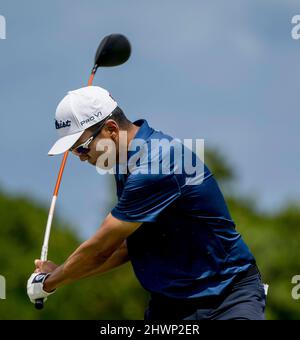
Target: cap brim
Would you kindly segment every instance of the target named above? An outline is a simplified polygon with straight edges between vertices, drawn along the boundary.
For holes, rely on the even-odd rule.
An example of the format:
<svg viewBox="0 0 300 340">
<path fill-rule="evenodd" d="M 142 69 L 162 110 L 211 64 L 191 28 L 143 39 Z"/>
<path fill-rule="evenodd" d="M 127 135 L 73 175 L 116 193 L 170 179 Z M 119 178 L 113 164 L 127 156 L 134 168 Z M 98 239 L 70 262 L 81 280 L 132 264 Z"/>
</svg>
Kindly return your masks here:
<svg viewBox="0 0 300 340">
<path fill-rule="evenodd" d="M 71 148 L 81 136 L 84 132 L 85 131 L 80 131 L 80 132 L 70 135 L 63 137 L 56 141 L 56 142 L 53 146 L 48 153 L 49 156 L 57 155 L 65 152 Z"/>
</svg>

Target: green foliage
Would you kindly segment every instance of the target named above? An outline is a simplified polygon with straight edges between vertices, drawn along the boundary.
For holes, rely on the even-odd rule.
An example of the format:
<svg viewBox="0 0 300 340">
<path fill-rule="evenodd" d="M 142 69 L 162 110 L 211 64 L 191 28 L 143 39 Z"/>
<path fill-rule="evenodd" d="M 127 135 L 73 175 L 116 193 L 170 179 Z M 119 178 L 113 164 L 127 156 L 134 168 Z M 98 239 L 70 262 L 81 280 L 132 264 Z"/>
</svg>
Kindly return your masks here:
<svg viewBox="0 0 300 340">
<path fill-rule="evenodd" d="M 226 200 L 230 211 L 239 231 L 255 256 L 259 267 L 261 271 L 264 282 L 270 285 L 267 300 L 267 319 L 300 319 L 300 300 L 294 300 L 291 295 L 293 285 L 291 282 L 293 276 L 300 274 L 299 264 L 300 256 L 300 204 L 292 202 L 280 211 L 271 215 L 259 211 L 257 202 L 253 199 L 231 196 L 226 194 Z M 206 161 L 209 166 L 223 188 L 228 188 L 228 183 L 232 181 L 235 177 L 227 163 L 219 152 L 211 151 L 207 153 Z"/>
<path fill-rule="evenodd" d="M 11 197 L 0 192 L 0 214 L 1 218 L 0 239 L 0 274 L 6 277 L 7 283 L 7 300 L 0 300 L 0 319 L 138 319 L 142 319 L 148 298 L 146 292 L 141 288 L 134 275 L 130 263 L 109 273 L 95 278 L 82 280 L 71 285 L 60 289 L 46 302 L 46 306 L 43 311 L 36 311 L 26 296 L 26 281 L 34 267 L 33 263 L 34 259 L 39 257 L 48 209 L 40 206 L 26 198 L 18 197 Z M 227 202 L 238 229 L 254 254 L 262 273 L 264 281 L 270 284 L 267 308 L 267 315 L 269 319 L 300 319 L 300 301 L 293 300 L 291 296 L 292 285 L 291 280 L 294 275 L 300 274 L 299 266 L 300 252 L 299 242 L 300 238 L 300 212 L 299 205 L 291 203 L 280 211 L 272 215 L 260 212 L 254 200 L 231 196 L 227 196 Z M 62 263 L 71 252 L 78 246 L 80 241 L 70 227 L 59 221 L 54 221 L 54 227 L 51 236 L 51 244 L 49 257 L 56 263 Z M 205 155 L 207 163 L 223 187 L 235 178 L 229 165 L 225 162 L 221 154 L 215 151 L 211 151 Z"/>
<path fill-rule="evenodd" d="M 43 240 L 44 227 L 47 217 L 47 210 L 31 202 L 25 198 L 12 198 L 0 193 L 0 214 L 1 218 L 0 241 L 0 274 L 6 277 L 7 291 L 7 300 L 0 300 L 0 319 L 127 319 L 142 319 L 147 300 L 147 296 L 137 281 L 129 264 L 123 266 L 99 277 L 83 280 L 58 290 L 56 294 L 47 301 L 44 310 L 38 312 L 29 301 L 26 294 L 26 282 L 34 267 L 33 260 L 39 258 L 41 245 Z M 50 258 L 57 263 L 62 263 L 71 252 L 79 245 L 79 241 L 71 229 L 55 221 L 51 238 Z"/>
<path fill-rule="evenodd" d="M 231 167 L 228 162 L 218 149 L 206 149 L 205 152 L 205 162 L 209 167 L 213 173 L 217 175 L 219 182 L 226 184 L 230 183 L 231 182 L 235 179 L 236 175 Z"/>
<path fill-rule="evenodd" d="M 299 245 L 300 241 L 300 231 L 299 227 L 300 221 L 300 206 L 290 206 L 274 215 L 270 216 L 253 211 L 251 207 L 251 202 L 235 199 L 227 199 L 230 208 L 234 215 L 237 228 L 241 233 L 255 255 L 263 276 L 263 280 L 270 285 L 268 297 L 267 312 L 268 319 L 300 319 L 300 300 L 294 300 L 291 295 L 291 291 L 293 287 L 291 281 L 293 276 L 300 273 L 299 269 L 300 249 Z"/>
</svg>

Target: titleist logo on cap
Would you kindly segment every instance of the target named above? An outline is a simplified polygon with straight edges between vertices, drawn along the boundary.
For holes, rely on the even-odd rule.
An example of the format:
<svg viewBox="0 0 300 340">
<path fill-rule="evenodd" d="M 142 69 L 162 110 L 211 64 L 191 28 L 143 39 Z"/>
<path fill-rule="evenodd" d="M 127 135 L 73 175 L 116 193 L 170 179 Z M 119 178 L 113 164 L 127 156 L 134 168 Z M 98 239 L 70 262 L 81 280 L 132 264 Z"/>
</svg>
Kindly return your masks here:
<svg viewBox="0 0 300 340">
<path fill-rule="evenodd" d="M 56 129 L 60 129 L 62 128 L 69 127 L 71 126 L 71 122 L 70 120 L 64 121 L 60 120 L 59 123 L 56 119 L 55 121 L 55 125 Z"/>
</svg>

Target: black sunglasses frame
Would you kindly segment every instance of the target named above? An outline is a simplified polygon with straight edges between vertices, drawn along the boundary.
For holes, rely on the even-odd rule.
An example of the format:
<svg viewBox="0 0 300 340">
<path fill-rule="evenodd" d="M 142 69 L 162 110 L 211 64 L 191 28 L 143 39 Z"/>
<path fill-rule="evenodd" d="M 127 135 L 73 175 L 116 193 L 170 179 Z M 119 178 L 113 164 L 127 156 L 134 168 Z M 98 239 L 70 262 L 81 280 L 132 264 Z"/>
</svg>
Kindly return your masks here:
<svg viewBox="0 0 300 340">
<path fill-rule="evenodd" d="M 70 148 L 70 151 L 75 154 L 79 155 L 83 155 L 87 154 L 90 150 L 89 146 L 90 144 L 101 131 L 104 126 L 106 122 L 112 115 L 112 113 L 106 117 L 103 122 L 97 123 L 101 125 L 97 128 L 97 129 L 86 141 L 75 148 Z"/>
</svg>

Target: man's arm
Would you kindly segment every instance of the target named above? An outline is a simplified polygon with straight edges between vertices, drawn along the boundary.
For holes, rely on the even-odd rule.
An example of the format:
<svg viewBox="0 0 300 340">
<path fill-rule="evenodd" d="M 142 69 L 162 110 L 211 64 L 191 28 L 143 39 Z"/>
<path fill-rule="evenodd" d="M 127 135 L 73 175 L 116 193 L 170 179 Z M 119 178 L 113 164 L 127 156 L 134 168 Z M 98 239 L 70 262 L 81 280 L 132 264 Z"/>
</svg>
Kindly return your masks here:
<svg viewBox="0 0 300 340">
<path fill-rule="evenodd" d="M 126 241 L 124 241 L 122 245 L 107 259 L 105 263 L 100 266 L 87 276 L 92 276 L 100 274 L 102 274 L 122 265 L 129 261 L 128 251 Z M 36 260 L 35 263 L 37 268 L 34 273 L 50 273 L 54 271 L 58 266 L 51 261 L 46 261 L 44 262 L 40 260 Z"/>
<path fill-rule="evenodd" d="M 102 274 L 122 265 L 129 261 L 128 251 L 126 241 L 124 241 L 122 245 L 107 259 L 105 263 L 100 266 L 91 273 L 90 272 L 88 276 L 92 276 Z"/>
<path fill-rule="evenodd" d="M 117 264 L 121 261 L 119 256 L 124 250 L 121 246 L 129 235 L 133 233 L 142 223 L 140 222 L 127 222 L 116 219 L 110 213 L 106 218 L 101 226 L 94 236 L 80 245 L 74 253 L 68 258 L 64 264 L 56 268 L 47 279 L 44 284 L 44 290 L 49 292 L 61 286 L 82 278 L 97 274 L 105 271 L 112 267 L 112 264 Z M 43 266 L 41 262 L 39 269 L 43 272 Z M 119 248 L 120 253 L 116 252 Z"/>
</svg>

